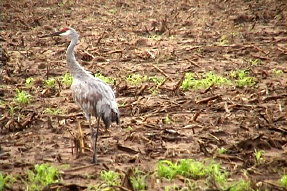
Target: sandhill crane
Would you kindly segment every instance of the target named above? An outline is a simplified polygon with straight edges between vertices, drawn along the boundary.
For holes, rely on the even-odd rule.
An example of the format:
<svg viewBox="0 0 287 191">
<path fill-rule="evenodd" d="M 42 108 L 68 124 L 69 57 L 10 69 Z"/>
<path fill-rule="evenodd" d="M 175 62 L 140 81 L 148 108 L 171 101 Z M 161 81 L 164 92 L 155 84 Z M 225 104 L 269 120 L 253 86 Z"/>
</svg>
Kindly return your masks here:
<svg viewBox="0 0 287 191">
<path fill-rule="evenodd" d="M 81 66 L 76 60 L 74 53 L 74 49 L 78 41 L 79 36 L 75 29 L 70 27 L 66 27 L 58 32 L 48 35 L 43 36 L 41 37 L 55 36 L 59 36 L 68 37 L 71 41 L 67 49 L 66 55 L 67 63 L 69 71 L 73 77 L 73 82 L 71 88 L 74 100 L 82 109 L 86 118 L 89 122 L 90 130 L 91 134 L 91 138 L 93 153 L 93 158 L 92 162 L 95 163 L 97 162 L 96 151 L 97 153 L 97 144 L 99 124 L 101 118 L 107 130 L 113 121 L 119 124 L 119 112 L 114 92 L 110 86 L 101 80 L 97 78 L 92 75 Z M 96 133 L 91 123 L 91 118 L 93 115 L 97 120 Z"/>
</svg>

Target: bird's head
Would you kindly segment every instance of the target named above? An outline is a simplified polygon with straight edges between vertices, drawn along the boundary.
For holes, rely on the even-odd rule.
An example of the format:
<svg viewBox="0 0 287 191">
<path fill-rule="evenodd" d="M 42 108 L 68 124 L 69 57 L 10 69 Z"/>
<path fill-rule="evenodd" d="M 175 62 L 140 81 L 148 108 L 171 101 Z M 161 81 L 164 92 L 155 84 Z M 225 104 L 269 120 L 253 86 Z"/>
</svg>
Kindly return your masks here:
<svg viewBox="0 0 287 191">
<path fill-rule="evenodd" d="M 72 28 L 70 27 L 64 27 L 64 28 L 57 32 L 47 35 L 42 36 L 42 38 L 44 37 L 57 36 L 61 36 L 66 37 L 70 39 L 76 36 L 77 38 L 78 36 L 77 32 Z"/>
</svg>

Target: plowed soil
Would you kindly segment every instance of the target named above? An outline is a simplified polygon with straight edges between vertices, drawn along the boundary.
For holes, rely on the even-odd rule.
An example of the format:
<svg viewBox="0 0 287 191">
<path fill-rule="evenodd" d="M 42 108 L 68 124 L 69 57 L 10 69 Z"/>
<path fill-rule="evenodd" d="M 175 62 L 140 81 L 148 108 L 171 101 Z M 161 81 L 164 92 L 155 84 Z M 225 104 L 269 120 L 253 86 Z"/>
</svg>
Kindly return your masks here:
<svg viewBox="0 0 287 191">
<path fill-rule="evenodd" d="M 159 0 L 135 1 L 124 0 L 106 1 L 97 0 L 91 1 L 66 0 L 30 1 L 26 0 L 16 1 L 1 0 L 1 44 L 0 131 L 0 170 L 6 174 L 21 175 L 36 164 L 47 163 L 57 166 L 69 163 L 69 168 L 62 171 L 63 188 L 72 189 L 68 185 L 75 184 L 78 190 L 83 190 L 88 186 L 99 182 L 98 177 L 100 170 L 113 170 L 123 173 L 134 167 L 138 167 L 147 172 L 153 172 L 155 163 L 161 159 L 174 160 L 184 158 L 191 158 L 196 160 L 213 159 L 230 172 L 230 179 L 244 178 L 251 181 L 253 189 L 281 190 L 277 180 L 287 171 L 287 60 L 286 1 L 272 0 L 239 0 L 229 1 L 209 0 L 201 1 L 193 0 L 163 1 Z M 44 84 L 45 79 L 58 78 L 68 71 L 65 59 L 65 51 L 69 40 L 56 37 L 38 38 L 67 26 L 75 28 L 80 33 L 80 40 L 76 52 L 77 59 L 86 69 L 94 74 L 99 73 L 115 79 L 114 87 L 121 114 L 121 125 L 113 124 L 108 133 L 102 128 L 98 144 L 99 163 L 95 165 L 91 164 L 92 153 L 90 148 L 89 127 L 80 109 L 73 101 L 69 87 L 62 86 L 58 79 L 55 88 L 47 88 Z M 235 85 L 212 86 L 208 88 L 183 90 L 179 87 L 186 72 L 191 72 L 199 76 L 210 71 L 223 76 L 228 76 L 230 71 L 246 70 L 255 80 L 255 84 L 251 86 L 239 87 Z M 153 81 L 146 81 L 136 85 L 128 83 L 126 79 L 131 74 L 163 77 L 167 80 L 158 87 Z M 24 90 L 32 96 L 29 104 L 20 105 L 15 102 L 16 89 Z M 79 124 L 84 132 L 84 153 L 76 154 Z M 147 190 L 163 190 L 165 186 L 156 184 L 156 179 L 150 178 Z M 254 158 L 254 152 L 263 150 L 264 161 L 260 163 Z M 25 79 L 32 76 L 35 80 L 32 87 L 25 86 Z M 55 114 L 44 112 L 46 108 L 54 108 L 63 112 Z M 12 190 L 25 190 L 24 185 L 14 184 Z M 225 148 L 227 152 L 219 153 L 219 148 Z"/>
</svg>

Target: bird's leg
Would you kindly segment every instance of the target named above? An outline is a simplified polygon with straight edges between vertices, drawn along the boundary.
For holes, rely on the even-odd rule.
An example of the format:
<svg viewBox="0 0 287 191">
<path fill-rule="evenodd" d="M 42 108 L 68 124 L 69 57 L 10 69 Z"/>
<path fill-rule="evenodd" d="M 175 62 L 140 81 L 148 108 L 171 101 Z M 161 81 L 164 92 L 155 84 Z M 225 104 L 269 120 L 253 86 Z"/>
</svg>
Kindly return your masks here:
<svg viewBox="0 0 287 191">
<path fill-rule="evenodd" d="M 89 119 L 89 123 L 91 136 L 91 143 L 93 151 L 93 158 L 92 162 L 95 163 L 96 162 L 95 153 L 96 148 L 95 147 L 95 134 L 94 129 L 91 124 L 91 119 Z"/>
<path fill-rule="evenodd" d="M 98 136 L 99 126 L 100 118 L 97 118 L 97 124 L 95 137 L 94 142 L 95 140 L 94 145 L 94 150 L 93 161 L 95 164 L 97 160 L 96 156 L 97 152 L 97 142 Z"/>
</svg>

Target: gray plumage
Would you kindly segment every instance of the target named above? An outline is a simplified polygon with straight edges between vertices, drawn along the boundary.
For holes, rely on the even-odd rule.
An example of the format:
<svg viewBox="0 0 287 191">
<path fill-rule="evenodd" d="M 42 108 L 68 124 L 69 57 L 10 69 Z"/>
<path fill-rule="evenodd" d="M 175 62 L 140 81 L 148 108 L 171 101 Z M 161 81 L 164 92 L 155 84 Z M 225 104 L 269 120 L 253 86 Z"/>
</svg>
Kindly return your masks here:
<svg viewBox="0 0 287 191">
<path fill-rule="evenodd" d="M 91 133 L 92 145 L 94 153 L 93 158 L 93 162 L 96 162 L 97 138 L 98 137 L 99 121 L 101 118 L 104 123 L 106 128 L 109 128 L 112 122 L 119 123 L 119 112 L 114 93 L 111 87 L 107 84 L 101 80 L 97 78 L 92 75 L 81 66 L 76 60 L 74 53 L 74 49 L 77 44 L 79 36 L 77 32 L 72 28 L 65 28 L 58 32 L 51 35 L 53 36 L 58 35 L 70 37 L 71 41 L 67 49 L 66 55 L 67 63 L 70 72 L 73 77 L 73 82 L 71 86 L 73 97 L 76 103 L 80 106 L 84 113 L 86 118 L 89 122 Z M 91 117 L 93 116 L 97 118 L 97 130 L 96 133 L 91 125 Z"/>
</svg>

